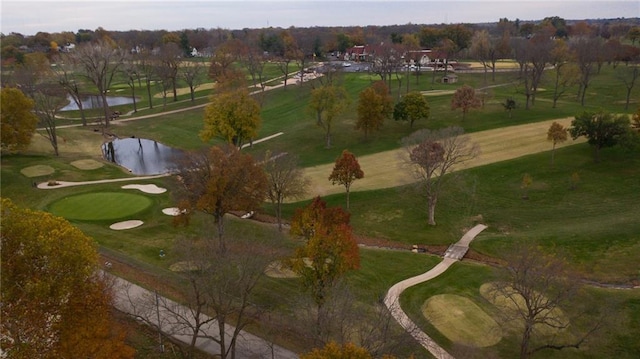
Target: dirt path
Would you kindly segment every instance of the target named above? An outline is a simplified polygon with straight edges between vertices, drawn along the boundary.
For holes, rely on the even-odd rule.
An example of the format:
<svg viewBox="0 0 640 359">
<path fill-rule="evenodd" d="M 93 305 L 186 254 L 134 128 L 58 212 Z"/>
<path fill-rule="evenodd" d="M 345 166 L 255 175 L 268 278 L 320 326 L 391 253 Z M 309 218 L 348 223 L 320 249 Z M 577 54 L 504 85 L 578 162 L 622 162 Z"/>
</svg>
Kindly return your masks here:
<svg viewBox="0 0 640 359">
<path fill-rule="evenodd" d="M 464 169 L 512 159 L 527 155 L 551 150 L 552 146 L 546 139 L 547 130 L 554 121 L 568 128 L 573 118 L 557 119 L 478 132 L 469 134 L 471 141 L 477 143 L 480 147 L 481 154 L 476 158 L 465 163 L 457 169 Z M 415 179 L 403 158 L 406 152 L 403 148 L 389 151 L 358 157 L 360 165 L 365 174 L 364 178 L 354 182 L 350 191 L 361 191 L 385 188 L 395 187 L 415 182 Z M 304 170 L 306 174 L 311 180 L 311 186 L 306 198 L 345 192 L 344 186 L 332 186 L 328 178 L 333 168 L 333 163 L 311 167 Z M 558 148 L 584 142 L 584 139 L 570 140 L 556 146 Z"/>
</svg>

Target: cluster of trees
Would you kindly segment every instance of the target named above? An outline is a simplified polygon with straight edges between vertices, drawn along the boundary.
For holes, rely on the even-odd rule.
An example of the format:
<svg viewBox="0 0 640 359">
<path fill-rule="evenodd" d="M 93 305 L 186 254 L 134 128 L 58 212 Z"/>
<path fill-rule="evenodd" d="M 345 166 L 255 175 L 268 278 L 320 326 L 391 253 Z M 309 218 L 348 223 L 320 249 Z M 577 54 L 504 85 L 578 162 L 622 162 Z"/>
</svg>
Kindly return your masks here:
<svg viewBox="0 0 640 359">
<path fill-rule="evenodd" d="M 65 220 L 45 212 L 33 211 L 18 207 L 6 198 L 1 198 L 1 258 L 2 280 L 1 291 L 2 305 L 0 311 L 2 316 L 1 339 L 3 355 L 12 358 L 53 358 L 70 357 L 113 358 L 133 358 L 135 351 L 124 342 L 125 332 L 112 317 L 113 294 L 110 280 L 98 272 L 98 255 L 95 242 Z"/>
<path fill-rule="evenodd" d="M 485 69 L 485 80 L 489 68 L 495 76 L 497 60 L 504 58 L 515 58 L 519 65 L 518 77 L 526 100 L 526 109 L 535 104 L 536 95 L 544 73 L 554 76 L 553 96 L 554 106 L 572 85 L 579 84 L 578 96 L 583 104 L 593 76 L 604 63 L 611 63 L 616 68 L 617 76 L 627 90 L 626 108 L 640 73 L 637 66 L 618 66 L 622 62 L 627 65 L 640 61 L 640 50 L 636 46 L 622 43 L 624 38 L 636 43 L 638 28 L 625 23 L 591 24 L 584 22 L 569 24 L 562 18 L 550 17 L 538 23 L 501 20 L 491 26 L 467 25 L 346 28 L 337 32 L 328 28 L 300 29 L 269 29 L 234 31 L 197 29 L 178 32 L 110 32 L 101 28 L 95 31 L 81 30 L 76 34 L 64 33 L 55 35 L 39 33 L 29 40 L 18 34 L 2 35 L 8 49 L 25 43 L 34 44 L 76 42 L 77 46 L 68 52 L 51 45 L 50 51 L 26 53 L 5 63 L 13 66 L 13 71 L 2 71 L 3 83 L 19 88 L 35 102 L 35 111 L 55 152 L 59 152 L 54 117 L 68 96 L 77 104 L 84 125 L 87 121 L 80 97 L 94 93 L 102 98 L 103 110 L 101 121 L 108 127 L 112 114 L 105 99 L 115 77 L 123 76 L 130 88 L 137 112 L 136 91 L 145 90 L 149 105 L 153 107 L 152 86 L 159 86 L 165 104 L 170 95 L 177 101 L 177 85 L 179 81 L 187 84 L 194 102 L 195 91 L 205 79 L 206 64 L 198 60 L 185 65 L 184 59 L 191 55 L 191 47 L 210 45 L 208 77 L 218 84 L 219 93 L 206 111 L 207 125 L 200 136 L 206 140 L 219 136 L 240 146 L 254 137 L 259 127 L 258 111 L 264 99 L 262 95 L 249 97 L 244 74 L 249 73 L 253 87 L 264 90 L 264 68 L 267 61 L 276 63 L 284 76 L 285 88 L 294 63 L 301 74 L 310 62 L 331 52 L 344 51 L 343 45 L 376 44 L 376 57 L 369 68 L 389 87 L 394 73 L 401 97 L 402 80 L 406 82 L 406 95 L 393 109 L 394 119 L 408 120 L 412 124 L 416 119 L 428 117 L 428 111 L 411 109 L 413 101 L 404 67 L 422 47 L 432 49 L 432 57 L 447 60 L 457 57 L 473 58 L 481 62 Z M 350 103 L 345 91 L 327 72 L 327 81 L 313 90 L 309 107 L 325 132 L 326 147 L 330 147 L 333 122 Z M 384 119 L 391 116 L 391 102 L 381 83 L 361 94 L 356 129 L 363 131 L 366 140 L 371 132 L 380 130 Z M 451 108 L 461 108 L 465 117 L 468 110 L 477 107 L 477 100 L 467 90 L 468 96 L 457 94 Z M 248 109 L 234 121 L 225 123 L 219 119 L 238 113 L 235 109 Z M 416 81 L 420 72 L 417 68 Z"/>
</svg>

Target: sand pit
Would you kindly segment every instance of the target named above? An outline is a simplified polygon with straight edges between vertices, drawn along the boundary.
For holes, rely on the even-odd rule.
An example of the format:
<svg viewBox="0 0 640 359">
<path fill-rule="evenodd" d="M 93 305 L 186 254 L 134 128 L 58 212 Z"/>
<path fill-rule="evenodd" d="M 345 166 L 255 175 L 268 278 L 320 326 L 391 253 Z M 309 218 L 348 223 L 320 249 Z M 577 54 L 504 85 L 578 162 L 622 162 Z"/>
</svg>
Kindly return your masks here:
<svg viewBox="0 0 640 359">
<path fill-rule="evenodd" d="M 174 216 L 178 216 L 181 212 L 179 208 L 175 207 L 168 207 L 170 208 L 166 208 L 162 209 L 162 211 L 165 215 Z M 182 212 L 184 213 L 185 211 L 183 210 Z"/>
<path fill-rule="evenodd" d="M 296 278 L 300 276 L 294 272 L 290 269 L 283 265 L 282 261 L 276 261 L 269 264 L 265 270 L 265 274 L 270 277 L 275 278 Z"/>
<path fill-rule="evenodd" d="M 100 168 L 104 166 L 104 164 L 98 161 L 91 159 L 86 159 L 82 160 L 79 160 L 71 162 L 71 165 L 79 169 L 84 170 L 92 170 Z"/>
<path fill-rule="evenodd" d="M 170 270 L 174 272 L 184 272 L 200 270 L 206 269 L 210 267 L 210 265 L 204 264 L 198 264 L 197 262 L 191 261 L 181 261 L 173 264 L 169 267 Z"/>
<path fill-rule="evenodd" d="M 167 189 L 159 187 L 153 184 L 147 184 L 143 185 L 135 184 L 128 184 L 130 185 L 125 185 L 120 188 L 127 189 L 137 189 L 145 193 L 155 194 L 159 194 L 163 193 L 167 191 Z"/>
<path fill-rule="evenodd" d="M 135 228 L 141 226 L 144 222 L 140 220 L 129 220 L 127 221 L 119 222 L 115 223 L 110 226 L 110 229 L 115 230 L 123 230 Z"/>
<path fill-rule="evenodd" d="M 29 177 L 36 177 L 48 175 L 52 174 L 56 171 L 53 167 L 46 165 L 35 165 L 28 167 L 24 168 L 20 171 L 24 176 Z"/>
</svg>

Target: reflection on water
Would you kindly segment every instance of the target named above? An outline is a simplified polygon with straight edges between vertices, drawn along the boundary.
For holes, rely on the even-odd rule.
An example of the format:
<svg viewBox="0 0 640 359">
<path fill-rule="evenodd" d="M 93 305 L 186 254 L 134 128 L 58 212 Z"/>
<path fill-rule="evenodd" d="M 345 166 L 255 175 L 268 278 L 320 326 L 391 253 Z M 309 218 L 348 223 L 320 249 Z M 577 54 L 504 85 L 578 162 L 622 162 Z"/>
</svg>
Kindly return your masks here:
<svg viewBox="0 0 640 359">
<path fill-rule="evenodd" d="M 83 97 L 82 96 L 81 101 L 84 109 L 102 108 L 102 100 L 100 96 L 94 95 Z M 113 96 L 107 96 L 106 101 L 109 106 L 115 106 L 129 104 L 133 103 L 133 97 Z M 69 94 L 66 99 L 70 102 L 68 105 L 60 109 L 60 111 L 64 111 L 79 110 L 78 106 Z"/>
<path fill-rule="evenodd" d="M 183 153 L 180 150 L 174 149 L 152 140 L 137 138 L 127 138 L 125 139 L 118 139 L 105 143 L 102 147 L 103 157 L 107 160 L 115 163 L 127 169 L 132 173 L 139 175 L 155 175 L 170 172 L 176 168 L 175 163 Z"/>
</svg>

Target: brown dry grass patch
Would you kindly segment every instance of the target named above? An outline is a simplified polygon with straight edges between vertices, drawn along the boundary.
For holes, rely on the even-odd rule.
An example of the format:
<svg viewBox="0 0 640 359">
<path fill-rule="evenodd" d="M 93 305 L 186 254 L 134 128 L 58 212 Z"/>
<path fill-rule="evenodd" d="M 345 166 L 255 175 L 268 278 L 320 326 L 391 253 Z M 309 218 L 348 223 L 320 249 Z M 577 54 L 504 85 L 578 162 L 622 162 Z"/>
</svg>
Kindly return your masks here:
<svg viewBox="0 0 640 359">
<path fill-rule="evenodd" d="M 91 159 L 86 159 L 82 160 L 79 160 L 71 162 L 71 165 L 79 169 L 84 170 L 92 170 L 100 168 L 104 166 L 104 164 L 95 160 Z"/>
<path fill-rule="evenodd" d="M 566 127 L 570 125 L 572 117 L 550 120 L 536 123 L 513 126 L 473 133 L 469 134 L 471 141 L 477 143 L 480 147 L 481 154 L 474 159 L 463 163 L 457 170 L 480 166 L 512 159 L 535 153 L 552 150 L 552 144 L 546 140 L 548 127 L 555 121 Z M 365 174 L 364 178 L 354 181 L 350 191 L 361 191 L 395 187 L 415 182 L 415 178 L 405 159 L 407 153 L 403 148 L 359 157 L 358 161 Z M 344 193 L 344 187 L 337 185 L 333 186 L 327 179 L 333 168 L 334 163 L 315 166 L 305 169 L 305 175 L 310 178 L 311 184 L 306 198 L 340 193 Z M 558 148 L 586 141 L 583 139 L 569 140 L 556 146 Z"/>
<path fill-rule="evenodd" d="M 432 296 L 424 304 L 422 310 L 424 316 L 444 335 L 453 342 L 462 344 L 473 347 L 488 347 L 497 344 L 502 338 L 502 331 L 496 321 L 471 300 L 465 297 L 449 294 Z"/>
<path fill-rule="evenodd" d="M 46 165 L 33 165 L 35 166 L 31 166 L 24 168 L 20 171 L 24 176 L 29 177 L 36 177 L 48 175 L 52 174 L 56 171 L 53 167 Z"/>
</svg>

